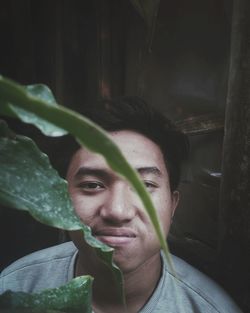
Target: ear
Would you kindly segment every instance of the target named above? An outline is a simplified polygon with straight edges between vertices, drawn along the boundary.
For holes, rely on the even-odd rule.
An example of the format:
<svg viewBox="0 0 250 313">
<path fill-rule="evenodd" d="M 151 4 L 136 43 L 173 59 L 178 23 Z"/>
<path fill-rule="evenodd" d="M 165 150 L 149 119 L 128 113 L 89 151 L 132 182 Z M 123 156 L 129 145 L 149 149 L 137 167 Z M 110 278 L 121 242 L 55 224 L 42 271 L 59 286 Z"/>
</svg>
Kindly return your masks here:
<svg viewBox="0 0 250 313">
<path fill-rule="evenodd" d="M 173 219 L 173 217 L 177 206 L 178 206 L 180 195 L 179 196 L 179 191 L 175 190 L 172 194 L 172 213 L 171 215 Z"/>
</svg>

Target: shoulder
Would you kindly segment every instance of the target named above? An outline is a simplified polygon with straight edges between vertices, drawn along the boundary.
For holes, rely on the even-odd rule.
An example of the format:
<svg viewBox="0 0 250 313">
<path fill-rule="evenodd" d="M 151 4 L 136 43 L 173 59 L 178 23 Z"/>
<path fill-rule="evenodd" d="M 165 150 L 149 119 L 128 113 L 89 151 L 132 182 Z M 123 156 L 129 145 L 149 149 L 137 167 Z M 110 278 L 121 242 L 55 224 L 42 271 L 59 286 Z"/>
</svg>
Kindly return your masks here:
<svg viewBox="0 0 250 313">
<path fill-rule="evenodd" d="M 1 274 L 1 277 L 26 267 L 31 267 L 42 264 L 57 260 L 58 259 L 63 259 L 71 256 L 75 253 L 76 249 L 72 242 L 69 242 L 54 246 L 41 250 L 35 252 L 25 256 L 12 263 L 12 264 L 3 270 Z"/>
<path fill-rule="evenodd" d="M 53 288 L 65 283 L 69 280 L 69 276 L 74 274 L 69 272 L 73 270 L 73 260 L 77 252 L 76 248 L 71 241 L 63 244 L 55 246 L 35 252 L 16 261 L 1 272 L 0 277 L 0 293 L 1 293 L 8 289 L 19 291 L 29 292 L 38 291 L 45 288 Z M 51 280 L 52 274 L 53 276 L 53 280 Z"/>
<path fill-rule="evenodd" d="M 182 296 L 192 303 L 192 306 L 197 308 L 202 307 L 207 307 L 207 311 L 224 313 L 235 312 L 240 312 L 240 311 L 233 301 L 228 295 L 220 286 L 207 276 L 196 269 L 187 263 L 183 260 L 175 256 L 172 256 L 174 265 L 175 275 L 168 269 L 168 265 L 164 267 L 167 272 L 169 277 L 172 282 L 177 282 L 178 288 Z"/>
</svg>

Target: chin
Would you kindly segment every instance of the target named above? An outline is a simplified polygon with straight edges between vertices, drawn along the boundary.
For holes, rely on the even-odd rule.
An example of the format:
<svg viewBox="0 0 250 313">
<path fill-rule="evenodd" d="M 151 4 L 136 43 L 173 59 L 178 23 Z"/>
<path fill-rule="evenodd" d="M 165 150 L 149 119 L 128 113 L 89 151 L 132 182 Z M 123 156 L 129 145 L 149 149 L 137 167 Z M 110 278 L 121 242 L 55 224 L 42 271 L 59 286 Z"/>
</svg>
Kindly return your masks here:
<svg viewBox="0 0 250 313">
<path fill-rule="evenodd" d="M 136 263 L 135 256 L 122 255 L 118 253 L 120 252 L 115 251 L 114 254 L 113 258 L 113 262 L 117 265 L 122 272 L 124 274 L 132 272 L 140 265 Z"/>
</svg>

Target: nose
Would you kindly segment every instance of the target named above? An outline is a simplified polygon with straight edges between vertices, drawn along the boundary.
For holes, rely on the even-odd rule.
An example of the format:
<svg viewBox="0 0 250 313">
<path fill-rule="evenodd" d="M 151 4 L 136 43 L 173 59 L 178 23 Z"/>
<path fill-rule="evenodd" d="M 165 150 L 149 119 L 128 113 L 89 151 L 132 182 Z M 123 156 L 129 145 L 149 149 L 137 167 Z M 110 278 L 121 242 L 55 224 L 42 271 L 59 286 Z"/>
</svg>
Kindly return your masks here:
<svg viewBox="0 0 250 313">
<path fill-rule="evenodd" d="M 112 187 L 106 197 L 106 201 L 103 204 L 100 210 L 100 215 L 102 219 L 109 223 L 116 225 L 123 224 L 130 222 L 134 218 L 136 214 L 136 207 L 133 203 L 133 195 L 130 187 L 126 183 L 122 183 Z"/>
</svg>

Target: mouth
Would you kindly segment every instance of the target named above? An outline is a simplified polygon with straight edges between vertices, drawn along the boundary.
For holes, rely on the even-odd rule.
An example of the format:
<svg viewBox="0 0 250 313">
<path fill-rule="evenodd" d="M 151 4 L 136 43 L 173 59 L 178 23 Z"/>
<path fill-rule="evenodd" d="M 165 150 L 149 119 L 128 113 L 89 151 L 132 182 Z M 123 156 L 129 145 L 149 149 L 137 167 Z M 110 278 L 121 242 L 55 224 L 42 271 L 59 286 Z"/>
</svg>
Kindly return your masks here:
<svg viewBox="0 0 250 313">
<path fill-rule="evenodd" d="M 116 247 L 128 244 L 132 242 L 136 237 L 136 236 L 135 232 L 128 228 L 115 228 L 110 227 L 106 228 L 102 228 L 97 230 L 93 232 L 93 235 L 102 242 L 110 246 L 115 247 Z"/>
</svg>

